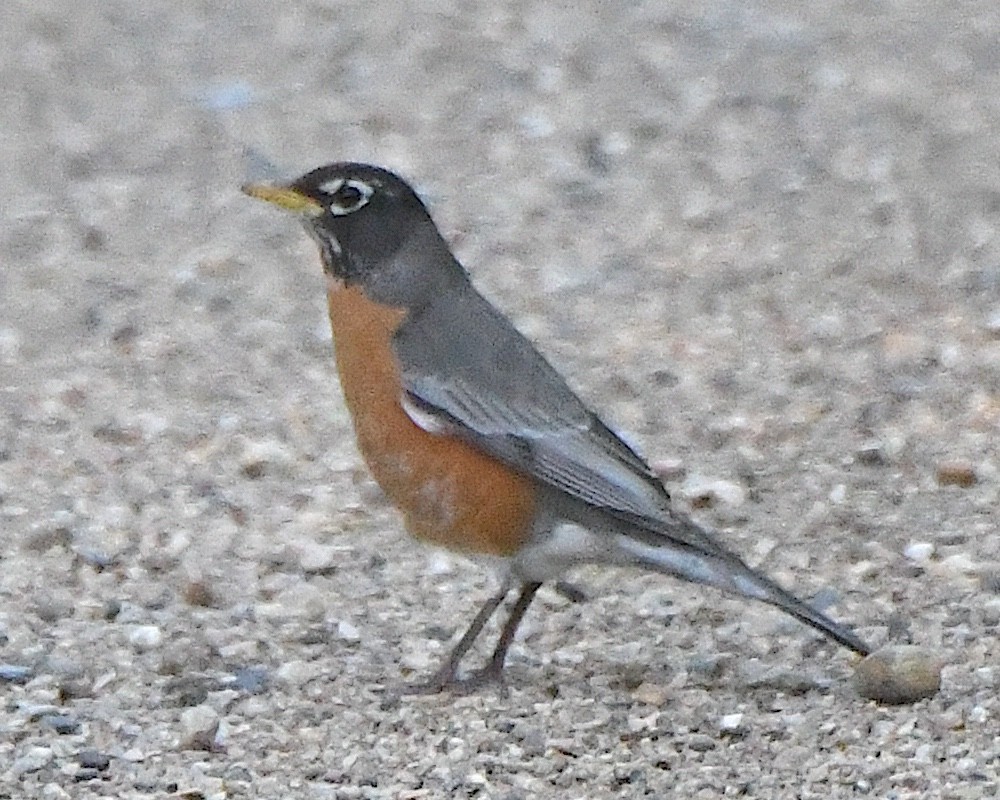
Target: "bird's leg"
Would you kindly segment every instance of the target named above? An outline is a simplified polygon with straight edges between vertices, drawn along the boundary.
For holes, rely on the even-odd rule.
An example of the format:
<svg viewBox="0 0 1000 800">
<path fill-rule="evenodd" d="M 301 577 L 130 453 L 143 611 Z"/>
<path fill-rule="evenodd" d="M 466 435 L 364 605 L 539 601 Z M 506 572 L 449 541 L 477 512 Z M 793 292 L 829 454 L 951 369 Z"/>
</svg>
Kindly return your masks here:
<svg viewBox="0 0 1000 800">
<path fill-rule="evenodd" d="M 454 684 L 458 690 L 469 692 L 488 684 L 496 684 L 501 694 L 505 694 L 506 690 L 503 681 L 503 669 L 508 649 L 513 641 L 517 629 L 535 595 L 541 586 L 541 582 L 533 582 L 523 584 L 519 595 L 510 612 L 501 632 L 492 656 L 486 666 Z"/>
<path fill-rule="evenodd" d="M 488 683 L 502 684 L 502 673 L 507 653 L 523 618 L 542 582 L 531 582 L 523 585 L 502 629 L 493 653 L 487 665 L 466 678 L 458 678 L 457 673 L 460 663 L 489 619 L 509 592 L 508 584 L 497 594 L 488 599 L 440 669 L 427 682 L 406 687 L 402 691 L 407 694 L 434 693 L 449 689 L 461 691 L 472 691 Z"/>
<path fill-rule="evenodd" d="M 502 630 L 496 646 L 489 662 L 486 667 L 475 674 L 480 682 L 491 681 L 501 681 L 503 668 L 508 650 L 514 638 L 517 629 L 534 597 L 541 586 L 541 582 L 530 582 L 522 585 L 521 591 L 514 605 Z"/>
<path fill-rule="evenodd" d="M 461 661 L 469 650 L 485 625 L 509 592 L 510 586 L 506 581 L 500 591 L 486 601 L 460 640 L 452 650 L 447 659 L 430 679 L 424 682 L 404 687 L 402 693 L 409 694 L 434 693 L 439 692 L 460 682 L 455 678 Z"/>
</svg>

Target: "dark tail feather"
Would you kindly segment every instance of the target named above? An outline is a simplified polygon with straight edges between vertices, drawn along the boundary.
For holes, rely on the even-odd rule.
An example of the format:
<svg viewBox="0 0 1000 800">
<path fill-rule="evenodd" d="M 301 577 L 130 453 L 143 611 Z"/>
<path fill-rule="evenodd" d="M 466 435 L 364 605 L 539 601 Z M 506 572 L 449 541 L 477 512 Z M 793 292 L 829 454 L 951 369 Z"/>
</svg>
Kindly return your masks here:
<svg viewBox="0 0 1000 800">
<path fill-rule="evenodd" d="M 779 608 L 804 623 L 823 633 L 835 641 L 865 657 L 873 651 L 871 647 L 851 631 L 823 614 L 764 576 L 751 571 L 762 586 L 766 587 L 768 594 L 764 601 Z"/>
<path fill-rule="evenodd" d="M 873 649 L 856 635 L 781 587 L 770 578 L 746 565 L 740 558 L 721 547 L 710 535 L 692 522 L 688 522 L 681 530 L 662 531 L 653 540 L 648 529 L 642 529 L 637 536 L 621 535 L 620 544 L 623 552 L 632 560 L 645 567 L 690 581 L 713 586 L 725 591 L 773 605 L 849 649 L 865 657 Z"/>
</svg>

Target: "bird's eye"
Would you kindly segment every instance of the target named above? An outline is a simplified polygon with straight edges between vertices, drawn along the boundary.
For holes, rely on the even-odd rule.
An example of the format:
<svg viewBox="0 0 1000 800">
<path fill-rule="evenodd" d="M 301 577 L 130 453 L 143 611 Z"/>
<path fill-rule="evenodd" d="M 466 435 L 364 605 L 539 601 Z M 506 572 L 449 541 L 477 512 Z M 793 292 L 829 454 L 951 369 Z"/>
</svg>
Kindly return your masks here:
<svg viewBox="0 0 1000 800">
<path fill-rule="evenodd" d="M 373 187 L 363 181 L 352 179 L 336 179 L 320 187 L 327 196 L 329 209 L 332 214 L 342 216 L 355 212 L 366 205 L 374 193 Z"/>
</svg>

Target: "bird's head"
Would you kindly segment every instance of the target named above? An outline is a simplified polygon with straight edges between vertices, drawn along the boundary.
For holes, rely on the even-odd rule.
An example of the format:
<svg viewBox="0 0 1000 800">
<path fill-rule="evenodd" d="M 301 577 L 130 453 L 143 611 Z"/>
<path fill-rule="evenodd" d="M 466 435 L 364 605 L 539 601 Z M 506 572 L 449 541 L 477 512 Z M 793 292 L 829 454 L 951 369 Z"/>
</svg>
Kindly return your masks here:
<svg viewBox="0 0 1000 800">
<path fill-rule="evenodd" d="M 465 276 L 464 270 L 454 259 L 421 200 L 410 186 L 397 175 L 380 167 L 352 162 L 339 162 L 317 168 L 288 183 L 253 183 L 242 187 L 243 192 L 297 214 L 319 247 L 324 269 L 330 276 L 350 285 L 360 285 L 373 300 L 411 308 L 430 291 L 440 290 L 456 273 Z"/>
</svg>

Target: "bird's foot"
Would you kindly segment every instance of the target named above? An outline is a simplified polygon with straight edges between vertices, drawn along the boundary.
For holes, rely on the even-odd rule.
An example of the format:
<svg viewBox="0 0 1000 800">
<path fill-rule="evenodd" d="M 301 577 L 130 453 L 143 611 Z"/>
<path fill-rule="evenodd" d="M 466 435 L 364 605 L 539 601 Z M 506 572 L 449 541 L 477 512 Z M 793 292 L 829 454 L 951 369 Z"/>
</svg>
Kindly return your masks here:
<svg viewBox="0 0 1000 800">
<path fill-rule="evenodd" d="M 502 697 L 506 697 L 507 689 L 503 675 L 503 662 L 491 660 L 485 667 L 463 676 L 458 676 L 457 667 L 447 663 L 436 673 L 427 680 L 399 687 L 399 694 L 407 696 L 436 694 L 446 692 L 465 695 L 474 693 L 488 686 L 495 686 Z"/>
</svg>

